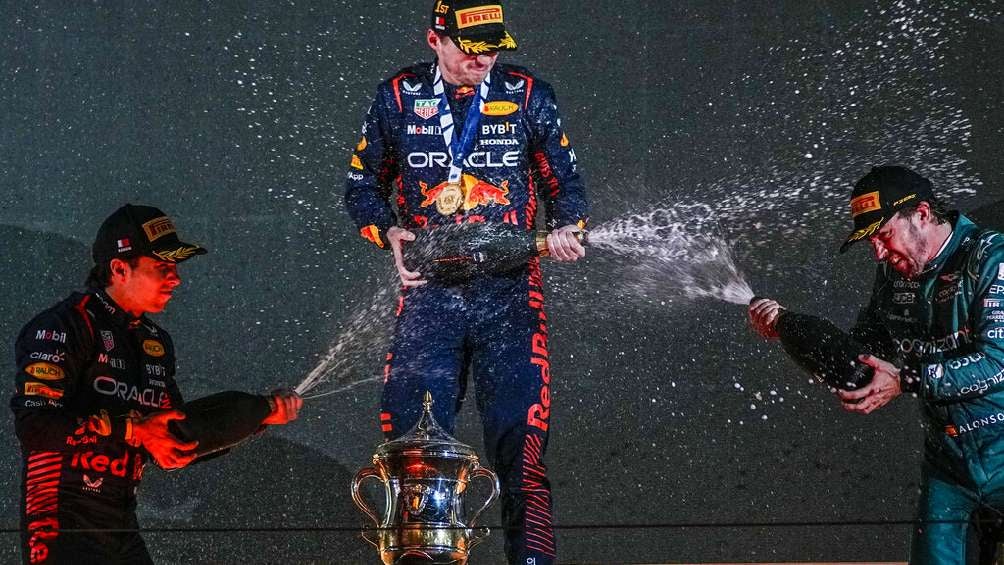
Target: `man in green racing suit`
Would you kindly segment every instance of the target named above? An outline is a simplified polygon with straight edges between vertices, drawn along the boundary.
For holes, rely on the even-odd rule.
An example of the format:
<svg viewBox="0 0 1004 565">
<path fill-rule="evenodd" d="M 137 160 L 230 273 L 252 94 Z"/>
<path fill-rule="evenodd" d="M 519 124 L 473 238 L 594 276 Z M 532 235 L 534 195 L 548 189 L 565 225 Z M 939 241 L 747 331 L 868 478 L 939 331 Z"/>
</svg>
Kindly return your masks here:
<svg viewBox="0 0 1004 565">
<path fill-rule="evenodd" d="M 965 564 L 971 525 L 977 512 L 996 518 L 1004 517 L 1004 235 L 982 229 L 957 212 L 947 212 L 934 196 L 929 180 L 902 166 L 876 167 L 856 184 L 850 198 L 854 230 L 840 250 L 864 238 L 870 242 L 879 265 L 871 298 L 851 333 L 872 353 L 859 359 L 874 369 L 873 381 L 858 391 L 837 391 L 846 410 L 867 415 L 906 391 L 918 394 L 927 426 L 918 527 L 913 532 L 910 564 Z M 771 299 L 758 299 L 750 305 L 750 319 L 755 331 L 767 339 L 777 337 L 774 325 L 782 306 Z"/>
</svg>

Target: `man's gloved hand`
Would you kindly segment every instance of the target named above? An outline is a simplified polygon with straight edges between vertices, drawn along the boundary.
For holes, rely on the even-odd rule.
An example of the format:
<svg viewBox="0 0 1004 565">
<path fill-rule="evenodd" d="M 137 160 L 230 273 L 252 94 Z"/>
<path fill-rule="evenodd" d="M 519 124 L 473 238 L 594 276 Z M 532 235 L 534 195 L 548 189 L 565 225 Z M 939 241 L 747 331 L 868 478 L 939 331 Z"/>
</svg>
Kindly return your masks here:
<svg viewBox="0 0 1004 565">
<path fill-rule="evenodd" d="M 413 241 L 417 238 L 414 233 L 399 227 L 395 226 L 387 230 L 386 236 L 391 246 L 394 258 L 395 266 L 404 287 L 415 287 L 424 285 L 428 282 L 419 272 L 408 270 L 404 264 L 402 247 L 404 243 Z"/>
<path fill-rule="evenodd" d="M 762 337 L 769 340 L 775 340 L 779 338 L 776 328 L 776 323 L 780 313 L 783 308 L 775 301 L 770 299 L 762 298 L 753 301 L 750 305 L 748 312 L 751 325 L 753 330 Z"/>
<path fill-rule="evenodd" d="M 579 240 L 577 234 L 583 230 L 577 224 L 571 224 L 558 228 L 547 235 L 547 245 L 549 254 L 553 259 L 563 262 L 573 262 L 585 256 L 585 249 Z"/>
<path fill-rule="evenodd" d="M 268 398 L 272 411 L 262 422 L 262 424 L 271 425 L 282 425 L 296 419 L 303 402 L 302 398 L 294 392 L 287 390 L 277 390 Z"/>
<path fill-rule="evenodd" d="M 185 414 L 176 410 L 151 413 L 144 417 L 130 418 L 131 433 L 127 433 L 127 440 L 131 445 L 143 447 L 152 457 L 159 467 L 166 469 L 176 469 L 184 467 L 196 458 L 195 448 L 199 445 L 197 441 L 187 442 L 181 441 L 168 430 L 168 423 L 173 420 L 181 420 L 186 418 Z"/>
</svg>

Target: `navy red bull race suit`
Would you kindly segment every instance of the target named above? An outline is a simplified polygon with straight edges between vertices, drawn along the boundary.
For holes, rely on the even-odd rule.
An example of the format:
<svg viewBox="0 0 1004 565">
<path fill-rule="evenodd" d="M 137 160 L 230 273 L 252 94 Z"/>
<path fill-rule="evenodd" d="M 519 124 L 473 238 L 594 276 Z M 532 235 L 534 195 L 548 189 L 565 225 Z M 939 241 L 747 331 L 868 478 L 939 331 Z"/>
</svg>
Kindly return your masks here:
<svg viewBox="0 0 1004 565">
<path fill-rule="evenodd" d="M 555 555 L 550 487 L 543 458 L 550 426 L 551 396 L 547 325 L 539 260 L 533 259 L 526 267 L 501 275 L 479 277 L 457 285 L 431 283 L 401 291 L 395 333 L 387 358 L 380 422 L 388 440 L 407 432 L 419 418 L 424 391 L 433 393 L 435 418 L 451 432 L 466 386 L 466 371 L 471 368 L 483 427 L 487 457 L 502 482 L 502 514 L 506 532 L 506 552 L 510 563 L 541 565 L 552 563 Z M 408 67 L 380 85 L 365 120 L 362 138 L 353 154 L 347 182 L 346 205 L 362 236 L 385 249 L 387 228 L 431 229 L 444 224 L 468 222 L 503 222 L 535 230 L 539 199 L 543 201 L 549 228 L 586 223 L 587 205 L 573 150 L 562 128 L 552 88 L 523 68 L 496 63 L 492 71 L 489 91 L 478 124 L 476 143 L 464 162 L 462 206 L 449 216 L 439 213 L 434 203 L 448 176 L 449 156 L 436 115 L 449 110 L 460 131 L 471 104 L 476 103 L 475 88 L 446 85 L 447 109 L 433 91 L 434 63 Z"/>
<path fill-rule="evenodd" d="M 917 517 L 924 522 L 914 533 L 910 560 L 911 564 L 966 564 L 967 532 L 974 513 L 984 508 L 997 518 L 1004 517 L 1004 235 L 979 228 L 962 215 L 952 215 L 953 232 L 945 246 L 918 277 L 906 280 L 886 264 L 880 265 L 870 304 L 863 312 L 852 333 L 881 357 L 896 361 L 902 368 L 904 390 L 916 392 L 920 396 L 927 429 L 922 491 Z"/>
<path fill-rule="evenodd" d="M 23 563 L 35 564 L 52 563 L 97 564 L 139 564 L 152 562 L 138 532 L 74 532 L 61 530 L 138 529 L 135 513 L 136 493 L 148 455 L 141 447 L 133 446 L 127 416 L 176 408 L 183 400 L 174 380 L 175 362 L 173 344 L 168 334 L 145 317 L 135 318 L 115 304 L 103 290 L 75 294 L 35 317 L 21 331 L 15 344 L 17 390 L 11 401 L 16 431 L 23 450 L 21 518 Z"/>
</svg>

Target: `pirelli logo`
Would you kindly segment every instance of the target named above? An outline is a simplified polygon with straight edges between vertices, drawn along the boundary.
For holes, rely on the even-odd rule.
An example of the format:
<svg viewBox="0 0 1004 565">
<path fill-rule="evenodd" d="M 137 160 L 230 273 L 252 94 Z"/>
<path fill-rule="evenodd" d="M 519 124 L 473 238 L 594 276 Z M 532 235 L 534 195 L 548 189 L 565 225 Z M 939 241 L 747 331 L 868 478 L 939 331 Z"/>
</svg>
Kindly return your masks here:
<svg viewBox="0 0 1004 565">
<path fill-rule="evenodd" d="M 487 5 L 483 6 L 459 10 L 456 13 L 458 29 L 462 29 L 475 26 L 496 23 L 500 24 L 504 23 L 503 10 L 501 5 Z"/>
<path fill-rule="evenodd" d="M 851 212 L 852 218 L 861 214 L 881 209 L 878 190 L 858 196 L 851 200 Z"/>
<path fill-rule="evenodd" d="M 149 242 L 152 242 L 163 236 L 177 232 L 173 223 L 167 216 L 162 216 L 149 221 L 143 224 L 143 228 Z"/>
</svg>

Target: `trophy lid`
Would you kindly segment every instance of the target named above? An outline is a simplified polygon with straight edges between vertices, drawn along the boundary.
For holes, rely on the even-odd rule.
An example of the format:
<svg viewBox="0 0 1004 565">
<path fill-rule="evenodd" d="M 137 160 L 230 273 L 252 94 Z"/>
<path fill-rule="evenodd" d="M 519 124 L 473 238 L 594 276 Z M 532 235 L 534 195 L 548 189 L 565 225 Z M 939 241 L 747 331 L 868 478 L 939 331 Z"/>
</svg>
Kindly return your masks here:
<svg viewBox="0 0 1004 565">
<path fill-rule="evenodd" d="M 423 411 L 417 423 L 406 433 L 398 438 L 381 444 L 377 449 L 374 458 L 381 458 L 406 451 L 419 451 L 428 452 L 433 451 L 448 456 L 472 457 L 477 459 L 477 453 L 473 448 L 455 439 L 442 428 L 435 419 L 431 410 L 433 402 L 431 393 L 426 391 L 423 402 Z"/>
</svg>

